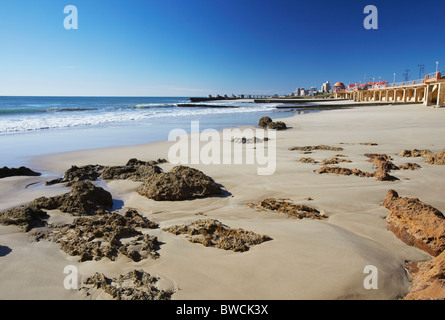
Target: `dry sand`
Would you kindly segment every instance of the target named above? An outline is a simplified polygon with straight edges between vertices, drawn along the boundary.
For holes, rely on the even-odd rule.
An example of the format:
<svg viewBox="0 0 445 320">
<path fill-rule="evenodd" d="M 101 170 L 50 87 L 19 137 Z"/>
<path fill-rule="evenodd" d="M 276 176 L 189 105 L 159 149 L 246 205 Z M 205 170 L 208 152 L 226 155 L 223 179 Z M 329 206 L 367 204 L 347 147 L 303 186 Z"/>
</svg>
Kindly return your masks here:
<svg viewBox="0 0 445 320">
<path fill-rule="evenodd" d="M 444 149 L 445 125 L 445 109 L 428 108 L 421 105 L 362 107 L 296 115 L 282 120 L 288 125 L 289 130 L 277 132 L 277 168 L 274 175 L 258 176 L 256 165 L 189 165 L 202 171 L 224 187 L 231 195 L 177 202 L 157 202 L 138 195 L 136 191 L 141 184 L 129 181 L 113 181 L 105 185 L 115 199 L 123 201 L 123 208 L 134 208 L 150 219 L 160 224 L 160 229 L 150 231 L 150 235 L 156 235 L 161 242 L 159 260 L 146 260 L 136 263 L 123 256 L 114 262 L 107 260 L 80 263 L 60 250 L 56 244 L 45 241 L 34 243 L 14 226 L 0 226 L 0 299 L 89 299 L 76 290 L 67 290 L 63 288 L 64 267 L 71 264 L 77 266 L 82 279 L 100 271 L 113 278 L 134 269 L 142 269 L 163 279 L 159 284 L 164 289 L 175 289 L 172 299 L 399 299 L 407 293 L 411 279 L 403 266 L 405 260 L 427 261 L 432 257 L 417 248 L 407 246 L 391 233 L 384 218 L 390 213 L 380 205 L 388 190 L 394 189 L 404 196 L 417 198 L 445 212 L 445 199 L 440 195 L 445 186 L 443 176 L 445 167 L 426 164 L 422 158 L 401 158 L 396 155 L 404 149 L 429 149 L 436 152 Z M 251 247 L 249 251 L 242 253 L 205 247 L 161 230 L 172 225 L 187 224 L 201 218 L 200 212 L 231 227 L 269 235 L 273 240 Z M 168 151 L 173 142 L 162 142 L 145 145 L 73 152 L 39 157 L 30 166 L 33 170 L 49 172 L 60 175 L 72 165 L 100 164 L 107 165 L 123 165 L 131 158 L 150 160 L 167 157 Z M 366 161 L 365 153 L 385 153 L 392 156 L 396 165 L 411 162 L 419 163 L 423 168 L 413 171 L 396 171 L 399 181 L 389 182 L 366 178 L 315 173 L 321 165 L 297 162 L 304 155 L 298 151 L 289 151 L 289 147 L 317 145 L 344 147 L 343 151 L 315 151 L 309 155 L 319 161 L 330 158 L 340 153 L 352 161 L 340 166 L 372 172 L 372 164 Z M 52 177 L 15 177 L 0 180 L 0 211 L 30 201 L 38 196 L 62 193 L 67 190 L 56 186 L 44 187 L 41 182 Z M 290 198 L 295 202 L 315 207 L 329 218 L 322 221 L 293 219 L 282 214 L 251 209 L 245 204 L 271 197 Z M 366 276 L 364 269 L 369 264 L 378 268 L 378 289 L 365 290 L 363 283 Z M 60 213 L 54 213 L 53 221 L 64 221 L 69 218 Z M 376 142 L 377 146 L 359 145 L 364 142 Z M 162 164 L 163 170 L 170 170 L 172 164 Z"/>
</svg>

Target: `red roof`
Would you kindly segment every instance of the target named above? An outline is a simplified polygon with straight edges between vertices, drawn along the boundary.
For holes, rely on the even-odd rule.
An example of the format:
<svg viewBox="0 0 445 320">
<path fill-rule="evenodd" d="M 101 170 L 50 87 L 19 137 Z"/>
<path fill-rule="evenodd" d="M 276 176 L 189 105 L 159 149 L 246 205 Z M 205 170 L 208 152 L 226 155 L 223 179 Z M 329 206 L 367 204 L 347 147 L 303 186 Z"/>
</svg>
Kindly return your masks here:
<svg viewBox="0 0 445 320">
<path fill-rule="evenodd" d="M 335 83 L 333 87 L 340 87 L 344 88 L 346 86 L 341 82 L 337 82 L 336 85 Z"/>
</svg>

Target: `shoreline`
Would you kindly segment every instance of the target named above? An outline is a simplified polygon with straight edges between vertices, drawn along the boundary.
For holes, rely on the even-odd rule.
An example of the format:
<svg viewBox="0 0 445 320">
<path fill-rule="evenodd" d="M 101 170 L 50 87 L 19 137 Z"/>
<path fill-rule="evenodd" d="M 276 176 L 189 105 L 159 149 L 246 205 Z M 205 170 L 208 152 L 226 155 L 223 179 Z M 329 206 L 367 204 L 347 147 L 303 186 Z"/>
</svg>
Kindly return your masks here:
<svg viewBox="0 0 445 320">
<path fill-rule="evenodd" d="M 102 271 L 115 276 L 137 267 L 162 278 L 164 287 L 178 289 L 172 299 L 269 299 L 288 300 L 311 299 L 398 299 L 408 292 L 410 278 L 403 266 L 405 260 L 424 261 L 432 257 L 417 248 L 407 246 L 390 232 L 384 219 L 388 212 L 380 204 L 389 188 L 398 190 L 404 196 L 417 197 L 444 212 L 445 200 L 439 198 L 437 191 L 443 183 L 440 178 L 443 168 L 424 164 L 420 159 L 411 159 L 422 166 L 420 170 L 397 173 L 401 180 L 394 182 L 382 182 L 364 178 L 316 174 L 319 165 L 296 162 L 305 154 L 288 149 L 294 146 L 325 145 L 343 147 L 343 152 L 317 151 L 307 156 L 320 160 L 329 158 L 338 152 L 345 155 L 353 162 L 341 166 L 371 171 L 371 165 L 362 158 L 366 151 L 393 155 L 398 165 L 406 161 L 395 156 L 404 149 L 428 148 L 440 151 L 443 145 L 445 111 L 417 105 L 397 105 L 329 110 L 325 112 L 309 113 L 274 120 L 285 121 L 291 129 L 277 132 L 277 166 L 275 174 L 270 176 L 258 176 L 254 167 L 247 165 L 188 165 L 200 170 L 222 185 L 231 195 L 226 197 L 208 198 L 176 202 L 158 202 L 144 198 L 135 192 L 141 183 L 119 180 L 108 182 L 106 186 L 116 200 L 123 201 L 123 208 L 134 208 L 149 219 L 159 224 L 162 228 L 194 221 L 200 218 L 196 213 L 201 212 L 230 226 L 269 235 L 272 240 L 256 246 L 244 254 L 191 244 L 183 238 L 158 230 L 151 231 L 162 243 L 159 259 L 135 263 L 123 258 L 113 262 L 105 260 L 80 263 L 60 250 L 52 243 L 43 242 L 28 244 L 26 234 L 16 231 L 14 227 L 0 226 L 0 245 L 9 246 L 13 250 L 0 260 L 3 280 L 0 287 L 15 286 L 14 290 L 2 292 L 0 298 L 32 298 L 39 288 L 49 286 L 42 296 L 50 298 L 87 299 L 78 292 L 67 291 L 62 287 L 64 265 L 71 264 L 76 265 L 83 277 Z M 31 169 L 61 174 L 72 165 L 100 164 L 105 165 L 124 165 L 131 157 L 143 160 L 167 159 L 168 148 L 175 142 L 159 141 L 140 145 L 83 150 L 41 156 L 31 159 Z M 316 207 L 328 216 L 327 221 L 297 220 L 282 215 L 252 210 L 245 204 L 271 197 L 289 198 L 296 202 Z M 31 183 L 40 182 L 46 177 L 6 177 L 8 185 L 0 183 L 2 210 L 8 205 L 25 203 L 40 195 L 54 195 L 67 191 L 63 187 L 25 187 Z M 376 265 L 379 271 L 379 290 L 369 290 L 363 288 L 365 265 Z M 34 252 L 37 279 L 29 276 L 18 279 L 15 270 L 26 270 L 24 255 Z M 168 163 L 161 166 L 166 172 L 174 166 Z M 366 142 L 376 142 L 376 146 L 359 145 Z M 59 219 L 66 219 L 66 215 L 54 214 Z M 33 287 L 26 295 L 24 289 Z"/>
</svg>

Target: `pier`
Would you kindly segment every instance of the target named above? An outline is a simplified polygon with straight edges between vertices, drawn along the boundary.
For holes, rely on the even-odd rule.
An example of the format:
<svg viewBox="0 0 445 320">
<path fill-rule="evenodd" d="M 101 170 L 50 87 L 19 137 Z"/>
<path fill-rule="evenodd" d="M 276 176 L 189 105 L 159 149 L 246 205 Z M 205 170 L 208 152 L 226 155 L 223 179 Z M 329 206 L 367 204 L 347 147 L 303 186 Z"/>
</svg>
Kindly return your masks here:
<svg viewBox="0 0 445 320">
<path fill-rule="evenodd" d="M 424 79 L 394 83 L 391 85 L 379 83 L 374 83 L 351 87 L 338 86 L 334 92 L 335 99 L 346 99 L 353 100 L 357 102 L 372 101 L 389 102 L 422 103 L 426 106 L 433 106 L 438 107 L 445 106 L 445 76 L 441 75 L 445 72 L 439 72 L 426 75 Z"/>
</svg>

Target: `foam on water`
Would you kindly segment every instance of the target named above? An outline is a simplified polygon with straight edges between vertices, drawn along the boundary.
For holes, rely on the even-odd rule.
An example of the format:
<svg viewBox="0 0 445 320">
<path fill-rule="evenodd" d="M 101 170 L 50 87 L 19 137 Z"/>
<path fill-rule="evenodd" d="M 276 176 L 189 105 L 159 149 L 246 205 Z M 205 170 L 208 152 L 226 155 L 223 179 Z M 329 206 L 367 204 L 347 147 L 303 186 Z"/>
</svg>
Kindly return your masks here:
<svg viewBox="0 0 445 320">
<path fill-rule="evenodd" d="M 71 106 L 67 107 L 63 106 L 55 107 L 52 106 L 31 108 L 27 107 L 21 112 L 14 112 L 9 108 L 10 112 L 0 113 L 0 134 L 16 133 L 43 130 L 91 126 L 100 126 L 110 124 L 123 124 L 133 121 L 144 121 L 152 119 L 175 118 L 181 117 L 200 116 L 219 114 L 230 114 L 265 111 L 274 109 L 279 104 L 257 104 L 250 102 L 222 101 L 207 103 L 216 106 L 237 106 L 237 108 L 215 108 L 177 107 L 177 103 L 149 103 L 143 104 L 101 107 L 93 106 Z M 13 110 L 20 110 L 20 108 L 16 108 Z"/>
</svg>

